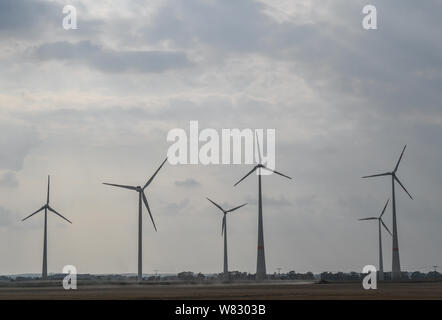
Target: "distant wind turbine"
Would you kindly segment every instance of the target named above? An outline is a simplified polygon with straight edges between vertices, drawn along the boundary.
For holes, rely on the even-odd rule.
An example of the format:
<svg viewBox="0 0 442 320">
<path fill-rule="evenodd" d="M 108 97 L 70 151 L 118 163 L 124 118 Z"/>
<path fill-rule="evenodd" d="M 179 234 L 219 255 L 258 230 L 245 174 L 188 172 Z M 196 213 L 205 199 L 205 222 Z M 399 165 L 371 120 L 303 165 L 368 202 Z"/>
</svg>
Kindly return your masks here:
<svg viewBox="0 0 442 320">
<path fill-rule="evenodd" d="M 382 246 L 382 242 L 381 225 L 387 230 L 390 235 L 392 235 L 392 234 L 382 219 L 382 217 L 384 214 L 389 202 L 389 199 L 388 199 L 379 217 L 371 217 L 367 218 L 359 219 L 359 221 L 376 220 L 378 220 L 379 238 L 379 280 L 382 281 L 384 280 L 383 261 Z"/>
<path fill-rule="evenodd" d="M 119 184 L 103 183 L 103 184 L 111 186 L 123 188 L 131 190 L 138 192 L 139 196 L 139 200 L 138 231 L 138 281 L 142 281 L 142 201 L 143 201 L 147 209 L 153 225 L 155 230 L 157 230 L 153 217 L 150 210 L 146 196 L 144 192 L 147 186 L 149 186 L 159 171 L 167 160 L 166 158 L 150 179 L 146 183 L 143 187 L 139 186 L 117 185 Z"/>
<path fill-rule="evenodd" d="M 44 234 L 43 255 L 42 275 L 42 279 L 47 279 L 47 212 L 48 210 L 52 212 L 68 222 L 72 224 L 72 222 L 66 218 L 64 217 L 56 211 L 49 205 L 50 193 L 50 176 L 48 176 L 47 200 L 46 204 L 36 211 L 30 215 L 20 221 L 24 221 L 43 210 L 44 210 Z"/>
<path fill-rule="evenodd" d="M 411 199 L 413 199 L 410 194 L 399 179 L 396 174 L 397 171 L 407 146 L 405 145 L 400 156 L 398 161 L 393 171 L 380 174 L 378 174 L 367 176 L 362 177 L 367 178 L 385 176 L 391 176 L 392 186 L 392 196 L 393 230 L 393 234 L 392 263 L 392 280 L 399 280 L 401 277 L 401 272 L 399 251 L 398 240 L 397 222 L 396 215 L 396 210 L 395 187 L 395 182 L 397 182 L 407 194 Z"/>
<path fill-rule="evenodd" d="M 207 198 L 210 202 L 223 212 L 222 229 L 222 231 L 221 235 L 224 235 L 224 280 L 229 280 L 228 265 L 227 243 L 227 224 L 226 219 L 227 213 L 233 212 L 234 211 L 246 205 L 247 204 L 243 204 L 234 208 L 227 210 L 225 210 L 219 205 L 213 201 L 211 199 Z"/>
<path fill-rule="evenodd" d="M 233 186 L 236 186 L 245 179 L 251 174 L 257 170 L 258 176 L 258 193 L 259 197 L 258 216 L 258 235 L 257 258 L 257 263 L 256 280 L 264 280 L 266 277 L 266 267 L 265 258 L 264 241 L 263 228 L 262 205 L 262 198 L 261 175 L 261 169 L 267 170 L 277 174 L 288 179 L 293 179 L 288 176 L 264 166 L 262 163 L 259 140 L 256 134 L 257 147 L 258 151 L 259 163 L 248 173 Z"/>
</svg>

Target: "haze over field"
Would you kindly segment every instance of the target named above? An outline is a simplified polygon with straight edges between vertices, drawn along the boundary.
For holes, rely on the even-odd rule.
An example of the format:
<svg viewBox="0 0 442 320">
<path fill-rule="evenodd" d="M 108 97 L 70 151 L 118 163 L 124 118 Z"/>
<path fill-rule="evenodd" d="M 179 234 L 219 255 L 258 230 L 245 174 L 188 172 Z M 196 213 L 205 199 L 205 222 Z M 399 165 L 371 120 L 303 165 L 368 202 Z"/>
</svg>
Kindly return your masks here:
<svg viewBox="0 0 442 320">
<path fill-rule="evenodd" d="M 391 183 L 386 179 L 362 180 L 363 175 L 392 170 L 404 144 L 409 145 L 397 174 L 415 199 L 411 201 L 404 192 L 397 192 L 399 240 L 402 270 L 430 271 L 433 264 L 441 265 L 442 221 L 442 117 L 441 92 L 442 84 L 441 1 L 369 1 L 378 9 L 378 31 L 361 29 L 362 9 L 366 1 L 202 0 L 98 1 L 74 0 L 1 0 L 0 11 L 0 274 L 40 273 L 43 236 L 43 215 L 32 217 L 24 223 L 19 222 L 45 202 L 47 174 L 51 174 L 51 205 L 74 223 L 68 226 L 52 214 L 48 218 L 48 272 L 61 272 L 64 265 L 75 264 L 79 273 L 135 273 L 137 269 L 137 194 L 105 187 L 102 182 L 142 185 L 163 160 L 170 145 L 165 138 L 172 128 L 188 129 L 190 120 L 198 120 L 200 128 L 276 128 L 276 168 L 295 179 L 291 181 L 272 176 L 263 176 L 264 222 L 267 272 L 284 271 L 361 271 L 364 265 L 378 263 L 376 224 L 358 223 L 357 219 L 378 215 L 390 194 Z M 191 271 L 209 273 L 222 271 L 222 243 L 220 217 L 205 196 L 227 207 L 248 202 L 244 208 L 229 217 L 229 270 L 256 272 L 257 210 L 257 181 L 252 176 L 233 189 L 233 184 L 251 169 L 251 165 L 175 166 L 166 163 L 146 193 L 158 230 L 156 234 L 145 211 L 143 219 L 143 273 Z M 79 30 L 62 29 L 63 7 L 67 3 L 77 7 Z M 391 237 L 384 233 L 384 271 L 391 271 Z M 391 228 L 391 208 L 382 219 Z"/>
</svg>

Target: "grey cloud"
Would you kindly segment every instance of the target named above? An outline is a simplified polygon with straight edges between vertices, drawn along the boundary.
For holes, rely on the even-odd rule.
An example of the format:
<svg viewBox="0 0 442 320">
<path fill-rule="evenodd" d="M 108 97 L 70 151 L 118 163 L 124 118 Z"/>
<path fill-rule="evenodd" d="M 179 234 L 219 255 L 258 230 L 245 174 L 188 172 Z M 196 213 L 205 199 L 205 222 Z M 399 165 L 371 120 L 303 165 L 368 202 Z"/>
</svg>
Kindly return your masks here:
<svg viewBox="0 0 442 320">
<path fill-rule="evenodd" d="M 134 121 L 153 116 L 153 113 L 141 107 L 133 106 L 126 107 L 112 106 L 105 107 L 99 106 L 98 106 L 84 110 L 77 109 L 70 107 L 63 107 L 47 110 L 42 110 L 23 113 L 17 112 L 16 115 L 30 121 L 34 119 L 41 122 L 48 121 L 48 124 L 54 121 L 79 124 L 80 123 L 87 124 L 92 121 L 96 121 L 100 119 L 105 119 L 114 120 L 120 122 L 124 119 L 130 121 Z"/>
<path fill-rule="evenodd" d="M 22 39 L 40 42 L 44 39 L 53 39 L 57 36 L 64 38 L 68 35 L 72 38 L 89 38 L 92 36 L 98 36 L 110 29 L 105 20 L 95 19 L 91 19 L 88 15 L 88 8 L 79 2 L 72 3 L 77 10 L 77 25 L 78 29 L 66 31 L 62 26 L 62 22 L 65 16 L 62 9 L 69 3 L 35 0 L 2 0 L 0 3 L 0 38 Z"/>
<path fill-rule="evenodd" d="M 262 200 L 265 205 L 277 207 L 284 207 L 291 206 L 292 204 L 293 203 L 284 196 L 277 197 L 273 197 L 265 195 L 263 195 L 263 199 Z M 257 206 L 258 202 L 257 198 L 253 196 L 246 196 L 246 202 L 252 205 Z"/>
<path fill-rule="evenodd" d="M 178 202 L 171 202 L 169 201 L 166 205 L 165 203 L 161 209 L 162 214 L 166 215 L 167 216 L 175 216 L 175 215 L 187 213 L 186 210 L 188 210 L 190 205 L 190 202 L 188 198 L 186 198 Z"/>
<path fill-rule="evenodd" d="M 18 0 L 2 0 L 0 3 L 0 34 L 4 36 L 23 36 L 30 37 L 44 30 L 50 25 L 54 25 L 58 22 L 61 26 L 61 8 L 59 8 L 53 3 L 46 2 L 35 0 L 36 1 Z"/>
<path fill-rule="evenodd" d="M 309 209 L 313 207 L 318 204 L 317 197 L 318 196 L 312 195 L 306 195 L 308 196 L 304 196 L 296 197 L 295 202 L 298 207 L 303 208 L 307 208 Z"/>
<path fill-rule="evenodd" d="M 274 60 L 296 61 L 296 72 L 309 81 L 311 85 L 325 94 L 350 94 L 371 101 L 373 110 L 387 111 L 390 115 L 411 110 L 417 111 L 423 108 L 435 112 L 439 109 L 440 99 L 438 88 L 442 87 L 442 75 L 438 67 L 442 64 L 442 46 L 438 40 L 441 23 L 437 18 L 442 11 L 441 1 L 431 0 L 424 5 L 415 1 L 372 1 L 377 6 L 379 15 L 379 31 L 364 31 L 361 26 L 362 15 L 361 10 L 366 4 L 363 0 L 349 2 L 341 0 L 331 3 L 317 1 L 316 5 L 327 8 L 329 14 L 327 18 L 312 16 L 313 23 L 306 24 L 295 20 L 279 23 L 263 12 L 267 5 L 257 1 L 213 1 L 191 0 L 184 3 L 177 1 L 169 1 L 157 14 L 152 27 L 144 25 L 142 30 L 150 41 L 173 41 L 178 47 L 191 48 L 201 43 L 218 56 L 223 52 L 225 58 L 231 57 L 233 52 L 251 52 L 267 56 Z M 392 83 L 401 83 L 401 92 L 396 88 L 392 88 Z M 361 107 L 353 105 L 352 108 L 359 111 Z M 413 35 L 412 43 L 406 35 Z M 422 103 L 421 96 L 426 96 L 426 101 Z M 219 58 L 218 64 L 224 60 Z"/>
<path fill-rule="evenodd" d="M 0 228 L 3 227 L 9 226 L 11 223 L 13 219 L 12 220 L 12 215 L 11 211 L 1 206 L 0 207 Z"/>
<path fill-rule="evenodd" d="M 16 171 L 20 170 L 23 166 L 25 158 L 31 150 L 39 141 L 38 133 L 33 127 L 17 124 L 12 123 L 14 122 L 5 122 L 1 121 L 0 125 L 2 129 L 2 133 L 0 136 L 0 169 L 3 169 Z"/>
<path fill-rule="evenodd" d="M 13 188 L 18 186 L 18 181 L 15 173 L 13 172 L 4 172 L 0 177 L 0 187 Z"/>
<path fill-rule="evenodd" d="M 113 122 L 133 124 L 135 122 L 141 122 L 149 120 L 157 120 L 171 122 L 177 121 L 186 130 L 189 125 L 189 120 L 193 120 L 198 119 L 201 123 L 201 129 L 204 126 L 219 124 L 223 120 L 230 122 L 250 118 L 246 113 L 236 113 L 238 105 L 234 104 L 229 100 L 209 96 L 201 101 L 195 101 L 184 99 L 169 99 L 165 106 L 152 108 L 150 105 L 136 105 L 120 106 L 116 105 L 106 106 L 95 106 L 94 108 L 82 109 L 76 109 L 72 107 L 62 107 L 46 110 L 34 111 L 23 113 L 17 111 L 16 116 L 29 121 L 36 120 L 49 125 L 54 123 L 62 123 L 65 125 L 79 125 L 81 124 L 86 126 L 95 121 L 106 122 Z M 258 109 L 264 114 L 256 116 L 261 116 L 266 119 L 264 111 L 274 107 L 268 104 L 257 106 L 254 101 L 244 100 L 240 110 L 254 112 Z M 289 113 L 294 111 L 287 110 Z"/>
<path fill-rule="evenodd" d="M 201 185 L 198 181 L 192 178 L 190 178 L 180 181 L 175 181 L 175 185 L 179 187 L 183 187 L 192 188 L 197 187 Z"/>
<path fill-rule="evenodd" d="M 439 67 L 442 63 L 442 47 L 436 39 L 442 24 L 430 18 L 435 12 L 442 12 L 440 2 L 430 1 L 432 9 L 423 12 L 420 3 L 413 1 L 389 1 L 373 1 L 379 12 L 379 29 L 375 31 L 366 31 L 361 28 L 361 9 L 366 3 L 362 1 L 340 1 L 329 8 L 334 20 L 330 19 L 322 28 L 317 25 L 310 26 L 319 31 L 312 48 L 301 42 L 299 47 L 290 51 L 296 59 L 302 63 L 298 70 L 314 85 L 318 79 L 322 80 L 321 86 L 316 87 L 325 94 L 332 92 L 336 96 L 340 94 L 352 95 L 369 103 L 372 111 L 382 112 L 384 116 L 395 116 L 410 111 L 420 111 L 424 108 L 433 112 L 440 108 L 440 100 L 437 88 L 442 86 L 442 75 Z M 352 109 L 359 112 L 361 108 L 367 108 L 365 104 L 353 105 Z M 409 35 L 413 35 L 413 42 L 409 41 Z M 343 21 L 343 24 L 335 24 L 335 21 Z M 400 83 L 399 87 L 393 85 Z M 425 101 L 421 100 L 425 95 Z"/>
<path fill-rule="evenodd" d="M 275 20 L 264 11 L 269 8 L 264 2 L 254 0 L 234 1 L 219 1 L 189 0 L 184 3 L 176 0 L 170 0 L 158 11 L 151 26 L 145 26 L 140 30 L 150 41 L 159 42 L 166 40 L 173 41 L 176 45 L 188 48 L 200 44 L 207 46 L 211 49 L 221 50 L 231 56 L 232 52 L 247 53 L 251 52 L 266 55 L 277 58 L 293 59 L 294 54 L 308 53 L 309 59 L 324 58 L 327 51 L 323 50 L 323 40 L 327 40 L 326 33 L 318 25 L 301 22 L 289 21 L 281 23 Z M 296 48 L 292 49 L 295 42 Z"/>
<path fill-rule="evenodd" d="M 129 72 L 138 73 L 157 73 L 172 69 L 183 68 L 192 65 L 183 52 L 161 51 L 118 51 L 106 48 L 93 44 L 89 41 L 82 41 L 75 43 L 60 41 L 61 42 L 47 43 L 36 48 L 33 53 L 36 58 L 42 61 L 56 60 L 81 64 L 97 69 L 104 72 L 115 73 Z"/>
<path fill-rule="evenodd" d="M 263 36 L 267 36 L 266 28 L 270 29 L 272 25 L 271 19 L 261 12 L 265 5 L 255 1 L 211 1 L 211 2 L 196 0 L 183 2 L 179 1 L 170 1 L 158 12 L 154 22 L 153 28 L 146 30 L 147 38 L 152 41 L 160 41 L 164 39 L 172 40 L 179 45 L 186 46 L 190 46 L 196 43 L 200 42 L 208 44 L 220 49 L 248 51 L 252 50 L 256 50 L 266 45 Z M 271 38 L 266 39 L 271 41 Z"/>
</svg>

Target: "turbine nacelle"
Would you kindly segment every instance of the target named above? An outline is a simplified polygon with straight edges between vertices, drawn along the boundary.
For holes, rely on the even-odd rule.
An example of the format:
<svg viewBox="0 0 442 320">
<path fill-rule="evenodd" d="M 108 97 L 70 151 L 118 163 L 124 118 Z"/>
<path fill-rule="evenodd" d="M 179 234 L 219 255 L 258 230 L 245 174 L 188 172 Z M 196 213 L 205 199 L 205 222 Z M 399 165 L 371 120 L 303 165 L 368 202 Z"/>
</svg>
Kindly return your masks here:
<svg viewBox="0 0 442 320">
<path fill-rule="evenodd" d="M 379 217 L 373 217 L 358 219 L 360 221 L 377 220 L 378 220 L 379 223 L 383 225 L 383 226 L 392 237 L 392 234 L 382 219 L 382 215 L 383 216 L 388 205 L 390 199 L 388 199 Z"/>
<path fill-rule="evenodd" d="M 235 186 L 237 185 L 245 179 L 251 174 L 255 171 L 261 169 L 267 170 L 277 174 L 284 177 L 288 179 L 292 179 L 292 178 L 275 170 L 271 169 L 267 167 L 261 163 L 262 159 L 261 154 L 259 140 L 257 135 L 256 137 L 259 163 L 253 167 L 254 168 L 241 179 L 236 183 L 233 185 Z M 258 171 L 258 174 L 260 174 L 260 171 Z"/>
<path fill-rule="evenodd" d="M 292 178 L 275 170 L 273 170 L 269 168 L 264 165 L 260 164 L 258 164 L 241 179 L 236 183 L 233 185 L 236 186 L 245 179 L 251 174 L 257 170 L 262 169 L 270 171 L 281 176 L 291 180 Z M 258 173 L 260 174 L 259 171 Z"/>
<path fill-rule="evenodd" d="M 49 205 L 49 201 L 50 197 L 49 198 L 50 192 L 50 176 L 48 176 L 48 181 L 47 196 L 47 200 L 46 204 L 36 211 L 30 215 L 21 220 L 22 221 L 24 221 L 36 214 L 44 210 L 48 210 L 57 215 L 68 222 L 72 224 L 72 222 L 63 216 L 55 210 Z"/>
<path fill-rule="evenodd" d="M 226 217 L 227 213 L 230 213 L 248 204 L 246 203 L 228 210 L 226 210 L 223 208 L 218 204 L 210 199 L 206 197 L 206 199 L 223 212 L 222 232 L 221 234 L 223 235 L 225 231 L 226 225 Z"/>
<path fill-rule="evenodd" d="M 406 145 L 405 145 L 397 162 L 395 167 L 393 171 L 384 173 L 371 175 L 367 176 L 363 176 L 362 178 L 369 178 L 385 176 L 392 176 L 393 181 L 396 181 L 402 188 L 407 194 L 410 198 L 410 199 L 414 199 L 413 198 L 409 192 L 407 190 L 403 184 L 397 176 L 396 173 L 398 169 L 400 163 L 404 154 L 406 147 Z"/>
<path fill-rule="evenodd" d="M 105 183 L 102 184 L 131 190 L 138 192 L 141 196 L 141 198 L 145 206 L 148 211 L 150 218 L 154 227 L 155 231 L 157 231 L 157 229 L 150 209 L 144 190 L 145 190 L 147 186 L 149 186 L 157 174 L 163 166 L 167 160 L 167 158 L 166 158 L 152 176 L 153 177 L 149 178 L 145 185 L 143 187 L 139 186 L 121 185 L 117 184 Z"/>
</svg>

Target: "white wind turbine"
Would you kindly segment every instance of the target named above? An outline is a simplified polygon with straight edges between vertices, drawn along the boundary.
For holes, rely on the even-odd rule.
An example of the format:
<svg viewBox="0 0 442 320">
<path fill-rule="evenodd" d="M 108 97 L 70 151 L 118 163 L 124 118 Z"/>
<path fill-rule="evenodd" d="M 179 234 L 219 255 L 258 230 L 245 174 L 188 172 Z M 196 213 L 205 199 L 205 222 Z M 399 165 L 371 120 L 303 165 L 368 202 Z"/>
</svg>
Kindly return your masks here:
<svg viewBox="0 0 442 320">
<path fill-rule="evenodd" d="M 127 189 L 132 190 L 138 192 L 139 198 L 138 222 L 138 281 L 142 281 L 142 202 L 144 202 L 146 209 L 147 209 L 155 230 L 157 231 L 155 223 L 152 216 L 146 196 L 144 192 L 147 186 L 149 186 L 159 171 L 167 160 L 166 158 L 150 179 L 147 181 L 143 187 L 139 186 L 117 185 L 119 184 L 103 183 L 103 184 Z"/>
<path fill-rule="evenodd" d="M 413 199 L 410 194 L 399 179 L 396 174 L 400 163 L 404 154 L 405 150 L 407 146 L 405 145 L 395 167 L 392 172 L 388 172 L 384 173 L 367 176 L 362 177 L 364 178 L 368 178 L 384 176 L 391 176 L 392 188 L 392 210 L 393 228 L 393 232 L 392 261 L 392 280 L 399 280 L 401 277 L 401 272 L 399 251 L 398 238 L 397 222 L 396 211 L 395 183 L 397 182 L 407 194 L 411 199 Z"/>
<path fill-rule="evenodd" d="M 36 211 L 22 220 L 23 221 L 27 220 L 27 219 L 43 210 L 44 210 L 44 234 L 43 255 L 42 275 L 42 279 L 47 279 L 47 212 L 48 210 L 57 215 L 68 222 L 72 224 L 72 222 L 60 214 L 56 211 L 49 205 L 50 193 L 50 177 L 48 174 L 47 200 L 46 204 Z"/>
<path fill-rule="evenodd" d="M 267 170 L 277 174 L 288 179 L 293 179 L 288 176 L 276 171 L 269 168 L 262 164 L 260 148 L 258 137 L 256 136 L 257 141 L 258 154 L 259 162 L 253 169 L 237 182 L 234 186 L 236 186 L 254 172 L 257 171 L 258 175 L 258 213 L 258 236 L 257 257 L 257 261 L 256 280 L 264 280 L 266 277 L 266 267 L 265 258 L 263 226 L 262 201 L 262 193 L 261 174 L 261 170 Z"/>
<path fill-rule="evenodd" d="M 382 236 L 381 229 L 382 229 L 381 225 L 385 228 L 390 235 L 392 235 L 392 234 L 382 219 L 382 217 L 384 214 L 389 202 L 389 199 L 388 199 L 379 217 L 371 217 L 367 218 L 359 219 L 359 221 L 376 220 L 378 220 L 379 238 L 379 280 L 382 281 L 384 280 L 383 259 L 382 246 Z"/>
<path fill-rule="evenodd" d="M 246 205 L 247 204 L 243 204 L 234 208 L 227 210 L 225 210 L 219 205 L 213 201 L 211 199 L 207 198 L 210 202 L 223 212 L 222 228 L 222 232 L 221 235 L 224 235 L 224 279 L 225 281 L 229 280 L 228 265 L 227 243 L 227 222 L 226 220 L 227 214 L 232 212 Z"/>
</svg>

